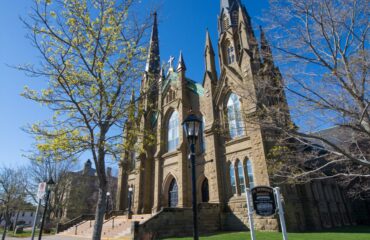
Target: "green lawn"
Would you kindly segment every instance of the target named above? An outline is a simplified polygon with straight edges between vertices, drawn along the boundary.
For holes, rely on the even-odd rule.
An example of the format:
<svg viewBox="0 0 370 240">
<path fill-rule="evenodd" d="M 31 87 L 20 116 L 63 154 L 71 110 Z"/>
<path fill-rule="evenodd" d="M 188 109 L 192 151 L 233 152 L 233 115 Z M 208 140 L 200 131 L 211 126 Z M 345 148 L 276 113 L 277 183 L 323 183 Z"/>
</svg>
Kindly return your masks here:
<svg viewBox="0 0 370 240">
<path fill-rule="evenodd" d="M 16 234 L 13 233 L 13 231 L 9 231 L 8 234 L 11 237 L 21 237 L 19 238 L 31 237 L 32 233 L 33 232 L 29 230 L 25 230 L 24 232 Z M 35 236 L 38 236 L 38 232 L 40 231 L 36 231 L 35 234 Z"/>
<path fill-rule="evenodd" d="M 297 233 L 289 233 L 288 236 L 289 240 L 370 240 L 370 227 L 357 227 L 334 229 L 323 232 Z M 234 232 L 232 233 L 222 233 L 208 236 L 200 237 L 201 240 L 250 240 L 250 232 Z M 256 240 L 282 240 L 282 234 L 273 232 L 256 232 Z M 185 240 L 190 240 L 193 238 L 172 238 L 166 240 L 174 240 L 178 239 Z"/>
<path fill-rule="evenodd" d="M 21 238 L 31 237 L 32 233 L 32 230 L 24 230 L 22 233 L 14 234 L 13 231 L 9 231 L 8 234 L 8 236 L 12 237 Z M 55 234 L 55 233 L 54 229 L 51 233 L 43 233 L 43 236 Z M 35 233 L 36 238 L 39 234 L 39 230 L 36 230 Z"/>
</svg>

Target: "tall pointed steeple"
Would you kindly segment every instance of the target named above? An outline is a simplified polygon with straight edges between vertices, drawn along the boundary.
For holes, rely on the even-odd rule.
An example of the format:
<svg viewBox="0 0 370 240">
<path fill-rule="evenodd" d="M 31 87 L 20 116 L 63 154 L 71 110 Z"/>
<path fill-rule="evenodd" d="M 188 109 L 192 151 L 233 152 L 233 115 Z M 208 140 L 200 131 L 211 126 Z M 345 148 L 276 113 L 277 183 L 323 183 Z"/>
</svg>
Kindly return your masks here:
<svg viewBox="0 0 370 240">
<path fill-rule="evenodd" d="M 165 64 L 163 64 L 160 71 L 160 75 L 158 81 L 158 93 L 161 94 L 162 92 L 162 85 L 164 82 L 166 77 L 164 67 L 165 69 L 164 65 Z"/>
<path fill-rule="evenodd" d="M 272 64 L 273 66 L 273 62 L 272 51 L 270 45 L 267 40 L 265 33 L 262 27 L 263 26 L 260 26 L 260 30 L 261 52 L 264 64 Z"/>
<path fill-rule="evenodd" d="M 156 12 L 153 14 L 154 18 L 151 36 L 150 40 L 150 44 L 148 52 L 148 56 L 146 64 L 145 70 L 148 74 L 148 72 L 155 74 L 159 74 L 161 66 L 160 65 L 159 45 L 158 31 L 157 18 L 157 14 Z"/>
<path fill-rule="evenodd" d="M 220 8 L 219 25 L 219 32 L 220 34 L 226 31 L 231 27 L 236 27 L 238 23 L 238 15 L 237 13 L 238 9 L 241 5 L 240 1 L 238 0 L 221 0 Z"/>
<path fill-rule="evenodd" d="M 208 29 L 206 31 L 206 41 L 205 50 L 206 54 L 209 54 L 214 56 L 215 55 L 211 40 Z"/>
<path fill-rule="evenodd" d="M 159 79 L 164 80 L 166 76 L 165 75 L 165 69 L 164 71 L 165 66 L 163 64 L 160 71 L 160 76 L 161 78 Z"/>
<path fill-rule="evenodd" d="M 234 67 L 241 64 L 241 59 L 243 56 L 249 55 L 255 65 L 259 65 L 260 59 L 258 45 L 252 26 L 250 17 L 245 7 L 240 0 L 221 0 L 221 12 L 218 20 L 219 22 L 219 49 L 221 69 L 224 64 L 229 66 L 234 65 Z"/>
<path fill-rule="evenodd" d="M 186 71 L 186 69 L 185 60 L 184 62 L 182 51 L 180 51 L 180 53 L 177 69 L 176 68 L 177 72 L 181 72 Z"/>
<path fill-rule="evenodd" d="M 205 59 L 206 71 L 210 73 L 212 77 L 212 80 L 215 81 L 217 80 L 217 76 L 215 62 L 215 55 L 211 40 L 210 35 L 207 28 L 206 34 L 205 53 Z"/>
<path fill-rule="evenodd" d="M 235 8 L 240 5 L 240 0 L 221 0 L 221 11 L 224 10 L 229 10 L 229 11 Z"/>
</svg>

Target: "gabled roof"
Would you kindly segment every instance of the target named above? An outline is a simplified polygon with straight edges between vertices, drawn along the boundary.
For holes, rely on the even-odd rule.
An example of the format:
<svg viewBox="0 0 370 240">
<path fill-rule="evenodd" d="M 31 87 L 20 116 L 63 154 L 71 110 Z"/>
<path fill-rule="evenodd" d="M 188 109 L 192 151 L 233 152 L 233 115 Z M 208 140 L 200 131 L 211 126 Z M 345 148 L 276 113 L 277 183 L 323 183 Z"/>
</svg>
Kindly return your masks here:
<svg viewBox="0 0 370 240">
<path fill-rule="evenodd" d="M 354 142 L 355 136 L 355 132 L 348 128 L 346 128 L 337 126 L 331 128 L 325 129 L 311 134 L 322 138 L 323 138 L 338 146 L 347 148 L 348 147 Z M 327 147 L 326 144 L 321 141 L 317 139 L 311 139 L 308 141 L 310 141 L 316 144 Z"/>
<path fill-rule="evenodd" d="M 167 91 L 168 87 L 172 85 L 176 85 L 180 82 L 178 73 L 173 71 L 170 71 L 163 82 L 162 88 L 162 92 L 163 92 Z M 203 96 L 204 94 L 204 89 L 202 85 L 202 84 L 188 78 L 186 78 L 186 87 L 193 92 L 199 96 Z"/>
</svg>

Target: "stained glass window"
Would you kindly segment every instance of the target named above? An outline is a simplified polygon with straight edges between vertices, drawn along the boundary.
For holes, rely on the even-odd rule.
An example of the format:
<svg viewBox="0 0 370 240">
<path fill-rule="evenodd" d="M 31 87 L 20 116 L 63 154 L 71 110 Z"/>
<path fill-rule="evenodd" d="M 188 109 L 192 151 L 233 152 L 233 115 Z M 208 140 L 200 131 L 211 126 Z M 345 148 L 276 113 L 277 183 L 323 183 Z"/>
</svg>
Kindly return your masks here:
<svg viewBox="0 0 370 240">
<path fill-rule="evenodd" d="M 249 187 L 252 188 L 254 187 L 254 179 L 252 165 L 250 160 L 247 160 L 246 164 L 246 168 L 245 172 L 247 173 L 249 182 Z"/>
<path fill-rule="evenodd" d="M 178 112 L 176 111 L 174 112 L 173 112 L 169 120 L 168 127 L 168 152 L 176 150 L 177 147 L 179 143 L 179 119 Z"/>
<path fill-rule="evenodd" d="M 170 184 L 168 195 L 168 203 L 169 207 L 176 207 L 178 204 L 178 187 L 177 183 L 175 179 L 173 179 Z"/>
<path fill-rule="evenodd" d="M 241 114 L 241 105 L 238 97 L 236 94 L 232 93 L 229 98 L 227 105 L 228 120 L 229 132 L 231 139 L 241 136 L 245 134 L 244 131 L 244 126 Z"/>
<path fill-rule="evenodd" d="M 237 170 L 238 168 L 238 173 L 239 189 L 240 193 L 244 193 L 245 191 L 245 181 L 243 167 L 241 162 L 239 161 L 238 160 Z"/>
<path fill-rule="evenodd" d="M 233 164 L 231 164 L 230 167 L 230 181 L 233 195 L 234 194 L 236 194 L 236 183 L 235 176 L 235 172 Z"/>
</svg>

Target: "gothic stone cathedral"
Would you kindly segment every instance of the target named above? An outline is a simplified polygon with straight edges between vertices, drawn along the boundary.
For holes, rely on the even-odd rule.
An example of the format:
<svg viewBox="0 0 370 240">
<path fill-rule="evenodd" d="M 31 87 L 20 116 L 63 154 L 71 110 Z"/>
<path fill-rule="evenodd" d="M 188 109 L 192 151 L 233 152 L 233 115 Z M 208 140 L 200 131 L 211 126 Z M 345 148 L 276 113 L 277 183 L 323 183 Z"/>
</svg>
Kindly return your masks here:
<svg viewBox="0 0 370 240">
<path fill-rule="evenodd" d="M 128 205 L 128 187 L 132 186 L 134 190 L 132 206 L 134 214 L 156 214 L 163 208 L 182 208 L 191 207 L 191 174 L 189 166 L 187 142 L 181 124 L 191 108 L 204 121 L 203 141 L 199 141 L 196 172 L 198 203 L 218 204 L 222 230 L 238 230 L 247 228 L 247 213 L 245 199 L 245 186 L 252 188 L 257 185 L 273 185 L 269 178 L 266 158 L 268 145 L 265 131 L 246 121 L 247 117 L 253 115 L 259 101 L 267 101 L 263 96 L 259 96 L 257 83 L 263 79 L 271 86 L 281 86 L 281 82 L 275 80 L 273 76 L 281 76 L 272 59 L 270 47 L 261 28 L 260 44 L 256 39 L 248 12 L 239 0 L 221 0 L 221 10 L 218 21 L 219 38 L 218 45 L 220 68 L 220 76 L 216 75 L 215 54 L 210 37 L 207 31 L 204 54 L 206 67 L 202 85 L 186 77 L 186 65 L 181 53 L 176 67 L 172 65 L 173 58 L 168 70 L 161 69 L 160 63 L 157 21 L 155 14 L 148 58 L 141 87 L 142 91 L 149 89 L 141 102 L 144 112 L 138 121 L 126 123 L 126 133 L 129 128 L 141 129 L 144 140 L 148 131 L 155 135 L 155 144 L 146 144 L 142 141 L 143 153 L 126 152 L 120 165 L 117 201 L 118 210 L 126 210 Z M 286 210 L 287 225 L 290 230 L 316 229 L 350 224 L 352 220 L 340 189 L 336 185 L 321 182 L 299 186 L 282 186 Z M 256 228 L 263 230 L 278 230 L 278 219 L 272 218 L 256 218 Z M 281 87 L 281 94 L 277 94 L 275 98 L 287 106 L 284 94 Z"/>
</svg>

